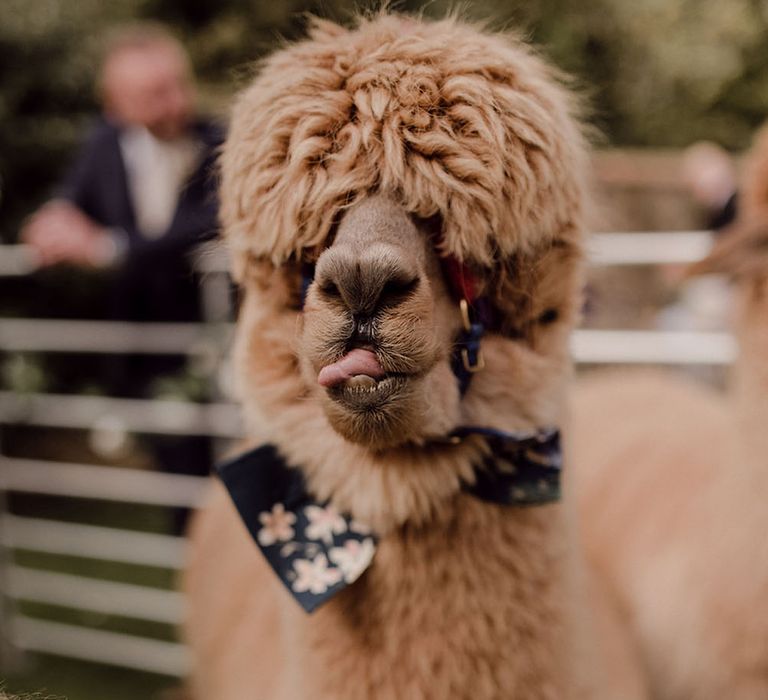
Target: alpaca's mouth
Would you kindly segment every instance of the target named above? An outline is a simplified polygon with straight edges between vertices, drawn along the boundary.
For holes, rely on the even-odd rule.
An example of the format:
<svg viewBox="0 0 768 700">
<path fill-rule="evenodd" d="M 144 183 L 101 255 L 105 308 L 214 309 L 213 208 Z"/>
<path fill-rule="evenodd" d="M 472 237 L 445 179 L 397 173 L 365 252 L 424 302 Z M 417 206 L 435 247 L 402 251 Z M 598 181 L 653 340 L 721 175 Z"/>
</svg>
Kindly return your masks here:
<svg viewBox="0 0 768 700">
<path fill-rule="evenodd" d="M 328 389 L 342 385 L 349 385 L 353 388 L 368 389 L 374 389 L 378 381 L 386 377 L 386 373 L 372 349 L 359 347 L 352 349 L 337 361 L 323 367 L 318 374 L 318 383 Z"/>
<path fill-rule="evenodd" d="M 352 411 L 358 412 L 362 411 L 369 412 L 382 409 L 398 395 L 407 383 L 411 375 L 400 372 L 387 372 L 381 364 L 372 346 L 353 348 L 338 360 L 322 368 L 317 377 L 318 383 L 325 388 L 330 398 L 337 403 Z"/>
<path fill-rule="evenodd" d="M 351 350 L 337 361 L 322 368 L 318 375 L 318 383 L 325 388 L 331 398 L 350 409 L 358 411 L 362 410 L 369 411 L 379 409 L 398 392 L 407 383 L 408 375 L 401 373 L 386 372 L 371 347 L 358 347 Z"/>
<path fill-rule="evenodd" d="M 382 377 L 375 379 L 367 375 L 356 375 L 340 383 L 328 388 L 328 393 L 331 398 L 351 409 L 371 411 L 381 407 L 386 403 L 397 393 L 401 390 L 407 381 L 407 376 L 402 374 L 388 374 Z"/>
</svg>

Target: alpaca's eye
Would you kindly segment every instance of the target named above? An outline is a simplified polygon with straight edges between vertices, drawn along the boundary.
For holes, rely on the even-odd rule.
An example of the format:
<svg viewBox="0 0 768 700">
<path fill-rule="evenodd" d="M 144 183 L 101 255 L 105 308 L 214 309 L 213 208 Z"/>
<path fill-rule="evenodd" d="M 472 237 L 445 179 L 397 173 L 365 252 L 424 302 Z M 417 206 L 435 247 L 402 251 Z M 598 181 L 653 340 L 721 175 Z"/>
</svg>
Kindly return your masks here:
<svg viewBox="0 0 768 700">
<path fill-rule="evenodd" d="M 558 310 L 554 308 L 551 308 L 546 310 L 538 317 L 537 322 L 543 325 L 548 325 L 553 323 L 558 320 L 559 316 Z"/>
<path fill-rule="evenodd" d="M 332 281 L 327 281 L 320 286 L 320 291 L 325 295 L 329 297 L 337 298 L 341 296 L 340 291 L 337 285 Z"/>
</svg>

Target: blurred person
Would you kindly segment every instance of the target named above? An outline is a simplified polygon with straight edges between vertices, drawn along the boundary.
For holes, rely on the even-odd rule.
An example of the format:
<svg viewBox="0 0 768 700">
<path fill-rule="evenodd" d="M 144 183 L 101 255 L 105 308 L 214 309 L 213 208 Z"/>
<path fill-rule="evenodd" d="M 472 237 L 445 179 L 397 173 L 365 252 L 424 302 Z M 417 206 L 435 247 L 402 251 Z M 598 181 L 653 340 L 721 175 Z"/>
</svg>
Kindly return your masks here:
<svg viewBox="0 0 768 700">
<path fill-rule="evenodd" d="M 215 234 L 217 209 L 212 175 L 216 149 L 223 137 L 219 128 L 212 122 L 195 117 L 195 96 L 188 57 L 179 43 L 159 25 L 138 25 L 118 31 L 108 42 L 100 72 L 99 91 L 104 107 L 103 117 L 95 124 L 55 196 L 31 217 L 22 231 L 22 240 L 34 248 L 43 266 L 62 262 L 101 267 L 112 266 L 116 281 L 112 317 L 126 320 L 157 321 L 192 321 L 200 319 L 197 297 L 187 255 L 195 245 Z"/>
<path fill-rule="evenodd" d="M 29 218 L 22 231 L 21 239 L 34 249 L 42 266 L 64 263 L 109 269 L 112 285 L 108 314 L 113 320 L 183 322 L 200 321 L 200 301 L 190 257 L 194 246 L 216 235 L 217 205 L 213 175 L 217 148 L 224 136 L 215 123 L 196 116 L 193 78 L 188 56 L 179 42 L 160 25 L 146 24 L 118 29 L 107 42 L 97 86 L 104 109 L 53 198 Z M 121 396 L 146 396 L 150 394 L 157 377 L 184 369 L 183 358 L 135 356 L 108 359 L 108 390 Z M 203 438 L 154 437 L 149 444 L 165 471 L 206 474 L 210 465 L 210 442 Z M 175 530 L 181 528 L 185 515 L 177 514 Z"/>
<path fill-rule="evenodd" d="M 709 230 L 719 231 L 732 222 L 736 217 L 737 194 L 737 176 L 732 157 L 721 147 L 714 142 L 700 141 L 688 147 L 683 154 L 682 169 L 683 179 L 695 202 L 704 209 L 706 217 L 705 227 Z"/>
</svg>

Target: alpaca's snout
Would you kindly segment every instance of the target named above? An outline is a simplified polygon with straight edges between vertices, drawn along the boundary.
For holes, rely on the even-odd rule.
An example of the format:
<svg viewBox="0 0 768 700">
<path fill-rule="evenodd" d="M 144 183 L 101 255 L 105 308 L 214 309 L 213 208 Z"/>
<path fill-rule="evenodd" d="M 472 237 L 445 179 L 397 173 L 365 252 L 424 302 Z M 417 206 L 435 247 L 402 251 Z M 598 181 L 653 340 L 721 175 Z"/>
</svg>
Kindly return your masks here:
<svg viewBox="0 0 768 700">
<path fill-rule="evenodd" d="M 456 407 L 455 384 L 443 381 L 455 335 L 453 304 L 447 301 L 438 258 L 430 232 L 395 200 L 379 193 L 360 200 L 343 215 L 330 245 L 324 250 L 316 262 L 314 282 L 308 291 L 303 317 L 302 348 L 306 380 L 323 388 L 319 397 L 332 426 L 348 440 L 379 448 L 422 439 L 422 433 L 439 434 L 449 422 L 438 415 L 439 426 L 425 425 L 424 416 L 429 415 L 435 397 L 442 397 L 444 405 Z"/>
<path fill-rule="evenodd" d="M 399 252 L 386 245 L 376 245 L 372 248 L 354 249 L 349 245 L 327 251 L 322 257 L 318 265 L 316 280 L 320 294 L 328 301 L 340 304 L 352 317 L 356 331 L 366 336 L 371 335 L 374 317 L 383 310 L 395 308 L 409 298 L 419 286 L 420 278 L 418 270 Z"/>
<path fill-rule="evenodd" d="M 377 193 L 362 200 L 344 214 L 332 245 L 323 252 L 317 263 L 315 280 L 321 297 L 349 315 L 357 331 L 369 336 L 375 327 L 375 318 L 385 312 L 397 308 L 417 293 L 424 277 L 428 254 L 426 238 L 403 207 L 391 198 Z"/>
</svg>

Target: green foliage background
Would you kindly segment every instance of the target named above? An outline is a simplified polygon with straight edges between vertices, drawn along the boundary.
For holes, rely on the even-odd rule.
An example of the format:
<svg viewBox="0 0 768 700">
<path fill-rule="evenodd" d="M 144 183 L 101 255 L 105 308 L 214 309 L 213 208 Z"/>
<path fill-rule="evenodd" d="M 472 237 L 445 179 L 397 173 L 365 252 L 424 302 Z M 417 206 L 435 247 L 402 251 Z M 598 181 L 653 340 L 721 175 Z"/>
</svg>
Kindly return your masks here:
<svg viewBox="0 0 768 700">
<path fill-rule="evenodd" d="M 591 96 L 595 122 L 610 144 L 675 148 L 701 138 L 711 138 L 734 150 L 745 147 L 754 128 L 763 120 L 768 94 L 768 4 L 765 0 L 482 0 L 471 2 L 405 0 L 393 3 L 395 8 L 439 17 L 454 8 L 470 18 L 488 20 L 494 28 L 521 28 L 557 65 L 576 76 L 579 85 Z M 0 204 L 0 233 L 5 241 L 13 240 L 20 218 L 44 197 L 59 174 L 89 115 L 96 109 L 93 86 L 99 38 L 113 23 L 150 17 L 168 22 L 188 45 L 201 82 L 203 103 L 208 109 L 221 109 L 251 62 L 283 39 L 300 36 L 309 12 L 347 22 L 355 11 L 381 4 L 346 0 L 216 0 L 18 0 L 3 0 L 0 4 L 0 174 L 4 195 Z"/>
</svg>

